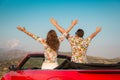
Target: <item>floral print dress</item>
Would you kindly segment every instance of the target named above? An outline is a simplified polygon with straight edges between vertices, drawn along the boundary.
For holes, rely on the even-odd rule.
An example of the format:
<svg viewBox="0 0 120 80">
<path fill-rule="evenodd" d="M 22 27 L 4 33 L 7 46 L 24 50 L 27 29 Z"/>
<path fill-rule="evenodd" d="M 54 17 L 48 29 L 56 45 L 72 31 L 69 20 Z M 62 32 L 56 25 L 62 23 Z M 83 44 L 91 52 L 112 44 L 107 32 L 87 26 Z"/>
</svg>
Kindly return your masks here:
<svg viewBox="0 0 120 80">
<path fill-rule="evenodd" d="M 84 39 L 80 37 L 76 37 L 69 35 L 68 34 L 68 38 L 67 38 L 71 46 L 72 52 L 72 54 L 71 61 L 77 63 L 87 63 L 86 52 L 88 47 L 91 40 L 90 37 L 89 37 L 85 39 Z"/>
<path fill-rule="evenodd" d="M 42 44 L 43 44 L 44 48 L 44 52 L 45 60 L 44 62 L 50 63 L 54 63 L 57 62 L 57 55 L 58 53 L 52 49 L 47 45 L 46 40 L 39 37 L 35 35 L 33 35 L 33 39 L 34 39 Z M 65 36 L 64 34 L 58 38 L 60 43 L 61 42 L 64 40 Z"/>
</svg>

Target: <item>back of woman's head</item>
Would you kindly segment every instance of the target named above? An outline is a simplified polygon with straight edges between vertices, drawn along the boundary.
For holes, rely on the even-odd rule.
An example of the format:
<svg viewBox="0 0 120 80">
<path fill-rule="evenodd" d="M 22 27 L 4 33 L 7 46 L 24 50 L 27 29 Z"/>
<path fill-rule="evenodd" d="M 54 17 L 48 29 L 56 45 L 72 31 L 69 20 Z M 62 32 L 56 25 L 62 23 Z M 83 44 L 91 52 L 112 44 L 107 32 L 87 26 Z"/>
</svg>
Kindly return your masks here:
<svg viewBox="0 0 120 80">
<path fill-rule="evenodd" d="M 78 29 L 75 34 L 80 37 L 83 37 L 84 36 L 84 32 L 83 29 Z"/>
<path fill-rule="evenodd" d="M 60 43 L 59 42 L 56 32 L 54 30 L 50 30 L 47 35 L 46 42 L 50 48 L 51 48 L 55 51 L 58 51 Z"/>
</svg>

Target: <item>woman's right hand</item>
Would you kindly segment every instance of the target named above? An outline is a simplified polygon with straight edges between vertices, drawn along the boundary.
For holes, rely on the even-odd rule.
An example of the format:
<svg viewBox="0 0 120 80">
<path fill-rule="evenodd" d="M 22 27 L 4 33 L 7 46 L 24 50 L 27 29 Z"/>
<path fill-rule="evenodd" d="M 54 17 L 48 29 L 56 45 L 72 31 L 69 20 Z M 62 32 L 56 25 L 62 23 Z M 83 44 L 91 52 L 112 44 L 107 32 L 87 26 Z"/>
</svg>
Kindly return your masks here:
<svg viewBox="0 0 120 80">
<path fill-rule="evenodd" d="M 25 28 L 23 27 L 18 26 L 17 29 L 21 31 L 25 31 Z"/>
<path fill-rule="evenodd" d="M 50 21 L 53 25 L 58 25 L 57 21 L 53 18 L 51 18 Z"/>
<path fill-rule="evenodd" d="M 71 25 L 73 25 L 73 26 L 77 24 L 78 22 L 77 18 L 76 20 L 72 21 Z"/>
<path fill-rule="evenodd" d="M 97 27 L 96 30 L 96 32 L 100 32 L 101 31 L 101 27 Z"/>
</svg>

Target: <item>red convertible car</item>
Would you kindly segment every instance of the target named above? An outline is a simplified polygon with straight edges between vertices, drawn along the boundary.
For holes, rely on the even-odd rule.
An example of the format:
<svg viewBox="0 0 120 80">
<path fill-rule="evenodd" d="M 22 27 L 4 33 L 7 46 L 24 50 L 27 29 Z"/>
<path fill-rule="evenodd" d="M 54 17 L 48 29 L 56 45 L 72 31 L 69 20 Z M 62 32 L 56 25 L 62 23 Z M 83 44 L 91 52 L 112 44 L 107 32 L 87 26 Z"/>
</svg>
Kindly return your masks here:
<svg viewBox="0 0 120 80">
<path fill-rule="evenodd" d="M 118 64 L 91 64 L 93 63 L 86 64 L 82 64 L 74 63 L 70 62 L 70 57 L 65 55 L 58 55 L 58 60 L 59 66 L 57 67 L 53 70 L 41 70 L 41 66 L 43 61 L 44 61 L 44 55 L 40 53 L 35 53 L 33 54 L 29 54 L 21 61 L 19 65 L 15 66 L 16 65 L 12 65 L 9 67 L 10 71 L 4 75 L 1 79 L 2 80 L 120 80 L 120 66 L 119 62 Z"/>
</svg>

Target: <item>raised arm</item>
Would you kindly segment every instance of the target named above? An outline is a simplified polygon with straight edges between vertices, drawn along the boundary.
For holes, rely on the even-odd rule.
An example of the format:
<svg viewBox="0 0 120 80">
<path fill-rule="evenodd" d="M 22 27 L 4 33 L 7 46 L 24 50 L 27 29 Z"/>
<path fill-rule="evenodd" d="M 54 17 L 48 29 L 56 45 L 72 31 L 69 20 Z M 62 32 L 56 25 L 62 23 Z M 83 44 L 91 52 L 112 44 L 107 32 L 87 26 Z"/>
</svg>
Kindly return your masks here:
<svg viewBox="0 0 120 80">
<path fill-rule="evenodd" d="M 52 18 L 51 17 L 50 21 L 58 30 L 60 32 L 63 34 L 65 32 L 64 28 L 61 27 L 57 22 L 57 21 Z"/>
<path fill-rule="evenodd" d="M 92 39 L 101 31 L 101 28 L 99 27 L 97 27 L 95 32 L 90 35 L 89 37 Z"/>
<path fill-rule="evenodd" d="M 17 29 L 23 32 L 34 39 L 37 40 L 39 37 L 35 35 L 30 32 L 27 31 L 24 27 L 18 26 Z"/>
<path fill-rule="evenodd" d="M 78 22 L 77 18 L 76 20 L 72 21 L 71 25 L 69 26 L 67 30 L 64 31 L 67 33 L 69 33 L 74 26 L 78 23 Z"/>
<path fill-rule="evenodd" d="M 58 31 L 62 33 L 62 34 L 66 32 L 67 33 L 69 33 L 73 27 L 77 24 L 78 20 L 72 21 L 71 25 L 69 26 L 67 30 L 66 30 L 60 26 L 57 22 L 57 21 L 52 18 L 51 17 L 50 21 L 58 30 Z"/>
</svg>

